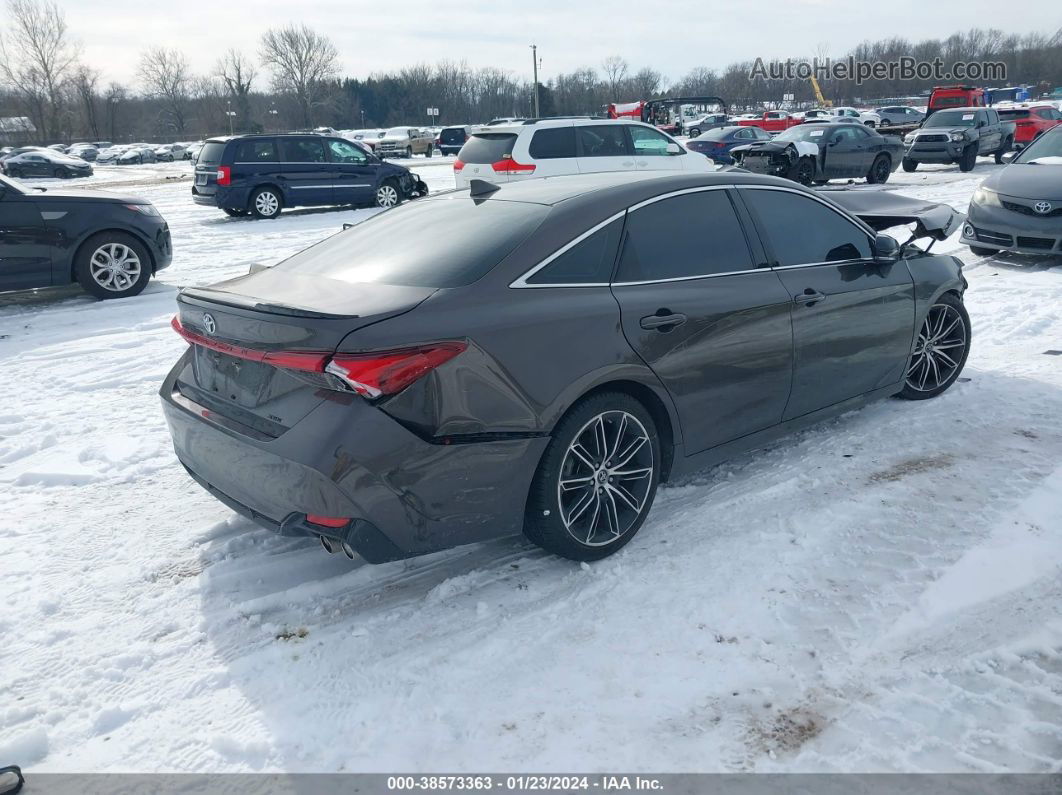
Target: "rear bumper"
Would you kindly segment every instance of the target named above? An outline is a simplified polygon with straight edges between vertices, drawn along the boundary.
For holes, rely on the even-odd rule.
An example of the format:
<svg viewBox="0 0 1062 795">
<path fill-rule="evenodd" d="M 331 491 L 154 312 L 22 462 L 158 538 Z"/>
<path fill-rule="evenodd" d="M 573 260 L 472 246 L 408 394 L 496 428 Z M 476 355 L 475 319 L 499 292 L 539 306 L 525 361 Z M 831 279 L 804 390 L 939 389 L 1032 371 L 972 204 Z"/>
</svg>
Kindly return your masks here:
<svg viewBox="0 0 1062 795">
<path fill-rule="evenodd" d="M 525 505 L 530 483 L 549 437 L 519 438 L 463 444 L 434 444 L 415 435 L 377 408 L 358 397 L 321 391 L 322 402 L 291 428 L 276 438 L 242 432 L 240 427 L 187 398 L 175 388 L 176 379 L 190 358 L 185 354 L 161 386 L 161 399 L 177 456 L 195 479 L 226 505 L 263 526 L 288 535 L 325 535 L 345 540 L 370 563 L 403 558 L 522 531 Z M 306 514 L 352 518 L 341 530 L 307 524 Z"/>
</svg>

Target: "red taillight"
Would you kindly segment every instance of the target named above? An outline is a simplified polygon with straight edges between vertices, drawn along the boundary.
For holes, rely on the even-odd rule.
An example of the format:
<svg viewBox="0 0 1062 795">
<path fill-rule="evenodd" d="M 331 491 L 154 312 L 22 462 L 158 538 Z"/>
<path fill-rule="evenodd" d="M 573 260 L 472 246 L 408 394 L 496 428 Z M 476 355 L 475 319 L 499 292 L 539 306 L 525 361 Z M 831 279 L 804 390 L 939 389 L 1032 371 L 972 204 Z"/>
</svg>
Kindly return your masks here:
<svg viewBox="0 0 1062 795">
<path fill-rule="evenodd" d="M 314 514 L 306 514 L 307 521 L 316 525 L 331 528 L 341 528 L 345 526 L 350 522 L 349 518 L 328 517 Z"/>
<path fill-rule="evenodd" d="M 294 351 L 264 351 L 235 345 L 206 337 L 183 327 L 175 315 L 171 322 L 172 328 L 189 343 L 242 359 L 260 362 L 284 369 L 331 374 L 339 378 L 352 390 L 365 397 L 374 398 L 399 392 L 435 368 L 458 355 L 468 347 L 464 342 L 447 342 L 389 351 L 354 354 Z"/>
<path fill-rule="evenodd" d="M 338 377 L 359 394 L 371 398 L 398 393 L 433 369 L 455 357 L 467 348 L 467 344 L 459 342 L 448 342 L 432 345 L 393 351 L 358 354 L 336 354 L 324 370 Z"/>
<path fill-rule="evenodd" d="M 225 186 L 229 185 L 231 181 L 231 167 L 227 166 L 219 166 L 216 173 L 216 180 L 218 185 Z"/>
<path fill-rule="evenodd" d="M 492 168 L 496 173 L 500 173 L 508 175 L 526 175 L 534 172 L 537 166 L 518 163 L 511 157 L 492 163 Z"/>
<path fill-rule="evenodd" d="M 453 165 L 453 170 L 456 172 L 460 172 L 464 168 L 465 164 L 460 159 L 456 159 Z"/>
</svg>

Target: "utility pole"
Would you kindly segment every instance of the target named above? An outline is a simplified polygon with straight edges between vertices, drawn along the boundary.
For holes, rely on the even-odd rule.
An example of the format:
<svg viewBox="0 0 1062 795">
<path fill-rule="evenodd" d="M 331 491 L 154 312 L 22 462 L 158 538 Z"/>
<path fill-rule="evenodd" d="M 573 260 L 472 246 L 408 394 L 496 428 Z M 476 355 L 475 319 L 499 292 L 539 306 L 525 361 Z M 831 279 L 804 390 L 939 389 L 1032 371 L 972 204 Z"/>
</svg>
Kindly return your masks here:
<svg viewBox="0 0 1062 795">
<path fill-rule="evenodd" d="M 533 55 L 533 77 L 534 117 L 538 118 L 540 114 L 539 99 L 538 64 L 537 45 L 530 45 Z"/>
</svg>

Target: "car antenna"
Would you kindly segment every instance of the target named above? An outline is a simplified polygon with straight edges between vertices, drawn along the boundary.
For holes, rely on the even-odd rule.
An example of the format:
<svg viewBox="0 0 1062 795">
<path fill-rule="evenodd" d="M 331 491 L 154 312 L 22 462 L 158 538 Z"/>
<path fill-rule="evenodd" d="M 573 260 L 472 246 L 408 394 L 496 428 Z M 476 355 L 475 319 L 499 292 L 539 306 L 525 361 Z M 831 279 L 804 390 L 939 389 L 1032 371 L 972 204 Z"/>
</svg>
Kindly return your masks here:
<svg viewBox="0 0 1062 795">
<path fill-rule="evenodd" d="M 499 186 L 486 180 L 478 179 L 471 179 L 469 184 L 470 188 L 470 195 L 474 197 L 488 195 L 499 190 Z"/>
</svg>

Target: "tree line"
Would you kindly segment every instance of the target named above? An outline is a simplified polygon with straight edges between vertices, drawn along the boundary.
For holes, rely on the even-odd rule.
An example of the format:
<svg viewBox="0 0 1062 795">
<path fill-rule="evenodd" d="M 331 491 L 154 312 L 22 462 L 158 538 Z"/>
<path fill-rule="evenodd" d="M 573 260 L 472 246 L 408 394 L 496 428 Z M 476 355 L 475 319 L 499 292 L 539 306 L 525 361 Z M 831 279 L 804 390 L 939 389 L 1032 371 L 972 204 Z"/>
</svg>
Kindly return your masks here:
<svg viewBox="0 0 1062 795">
<path fill-rule="evenodd" d="M 227 132 L 254 132 L 327 126 L 341 129 L 429 123 L 426 108 L 438 107 L 438 124 L 479 123 L 498 116 L 526 116 L 532 113 L 534 88 L 530 81 L 495 67 L 474 67 L 463 61 L 416 64 L 358 79 L 341 75 L 339 50 L 329 37 L 300 23 L 266 30 L 253 53 L 231 49 L 205 74 L 195 74 L 184 52 L 163 46 L 143 49 L 133 84 L 107 79 L 99 69 L 82 61 L 79 46 L 56 0 L 7 0 L 6 26 L 0 33 L 0 117 L 29 117 L 36 129 L 31 139 L 40 142 L 84 140 L 180 140 Z M 734 109 L 770 106 L 790 92 L 800 104 L 815 101 L 808 81 L 750 79 L 754 60 L 733 63 L 720 70 L 700 66 L 673 80 L 653 67 L 633 69 L 625 58 L 613 55 L 595 67 L 590 65 L 554 76 L 538 86 L 540 115 L 597 115 L 611 102 L 626 102 L 658 96 L 722 96 Z M 956 62 L 993 61 L 1005 63 L 1009 84 L 1031 84 L 1045 90 L 1062 84 L 1062 29 L 1053 33 L 1005 34 L 995 29 L 974 29 L 945 38 L 914 42 L 899 37 L 863 42 L 844 55 L 871 62 L 895 60 L 907 55 L 926 62 L 938 58 L 949 68 Z M 874 98 L 918 96 L 932 88 L 932 81 L 870 80 L 858 86 L 854 80 L 819 80 L 824 94 L 836 103 L 855 104 Z M 823 45 L 815 53 L 795 59 L 809 62 L 832 55 Z"/>
</svg>

